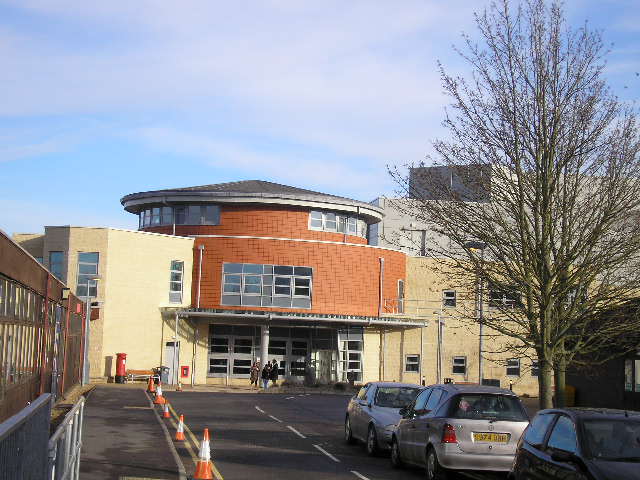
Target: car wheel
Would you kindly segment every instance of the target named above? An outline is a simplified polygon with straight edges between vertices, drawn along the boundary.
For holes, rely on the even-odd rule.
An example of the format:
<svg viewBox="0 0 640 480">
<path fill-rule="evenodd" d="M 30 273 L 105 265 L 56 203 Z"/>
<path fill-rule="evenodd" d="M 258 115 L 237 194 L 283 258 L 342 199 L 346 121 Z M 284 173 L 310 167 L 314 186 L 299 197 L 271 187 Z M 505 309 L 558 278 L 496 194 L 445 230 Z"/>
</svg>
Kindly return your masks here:
<svg viewBox="0 0 640 480">
<path fill-rule="evenodd" d="M 366 446 L 366 450 L 369 456 L 376 456 L 378 453 L 377 433 L 375 427 L 372 425 L 370 425 L 368 431 Z"/>
<path fill-rule="evenodd" d="M 400 453 L 398 442 L 395 436 L 392 440 L 391 451 L 390 457 L 392 466 L 394 468 L 401 468 L 403 464 Z"/>
<path fill-rule="evenodd" d="M 440 466 L 435 450 L 432 448 L 428 448 L 426 456 L 426 476 L 427 480 L 446 480 L 447 476 L 446 471 Z"/>
<path fill-rule="evenodd" d="M 349 416 L 346 416 L 345 420 L 344 431 L 344 438 L 346 443 L 349 444 L 353 444 L 355 443 L 355 439 L 352 434 L 351 426 Z"/>
</svg>

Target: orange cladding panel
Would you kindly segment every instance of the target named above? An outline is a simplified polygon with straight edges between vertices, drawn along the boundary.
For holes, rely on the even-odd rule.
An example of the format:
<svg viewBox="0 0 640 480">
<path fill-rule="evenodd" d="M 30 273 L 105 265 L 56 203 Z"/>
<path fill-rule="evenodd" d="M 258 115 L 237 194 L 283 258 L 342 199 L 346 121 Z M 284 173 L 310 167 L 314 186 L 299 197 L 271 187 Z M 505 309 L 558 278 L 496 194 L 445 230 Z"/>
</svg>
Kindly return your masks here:
<svg viewBox="0 0 640 480">
<path fill-rule="evenodd" d="M 312 313 L 373 316 L 378 316 L 380 269 L 380 257 L 384 258 L 384 287 L 383 298 L 397 298 L 397 280 L 405 278 L 406 257 L 404 253 L 379 248 L 345 244 L 250 238 L 216 238 L 198 237 L 194 244 L 193 305 L 197 294 L 199 245 L 204 245 L 202 276 L 200 287 L 200 307 L 236 309 L 240 307 L 220 306 L 222 283 L 222 262 L 306 266 L 313 267 L 312 309 L 291 309 L 241 306 L 242 310 L 261 310 Z"/>
</svg>

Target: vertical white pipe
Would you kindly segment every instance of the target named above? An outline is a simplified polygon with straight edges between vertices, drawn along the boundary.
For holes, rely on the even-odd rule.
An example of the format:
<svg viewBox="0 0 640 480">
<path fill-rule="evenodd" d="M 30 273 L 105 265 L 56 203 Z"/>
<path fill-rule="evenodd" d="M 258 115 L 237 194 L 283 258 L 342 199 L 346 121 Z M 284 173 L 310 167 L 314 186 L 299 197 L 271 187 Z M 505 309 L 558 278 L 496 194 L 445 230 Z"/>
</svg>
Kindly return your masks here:
<svg viewBox="0 0 640 480">
<path fill-rule="evenodd" d="M 268 355 L 269 333 L 269 325 L 262 325 L 261 328 L 261 367 L 263 368 L 266 364 L 268 360 Z"/>
<path fill-rule="evenodd" d="M 379 257 L 380 266 L 379 285 L 379 298 L 378 317 L 381 317 L 382 313 L 383 296 L 384 280 L 384 259 L 383 257 Z"/>
<path fill-rule="evenodd" d="M 178 358 L 178 323 L 179 315 L 176 311 L 175 318 L 175 329 L 174 344 L 173 365 L 175 380 L 175 384 L 176 386 L 179 382 L 178 363 L 179 365 Z"/>
<path fill-rule="evenodd" d="M 203 252 L 205 247 L 202 244 L 198 246 L 199 253 L 198 276 L 197 294 L 196 303 L 196 308 L 200 308 L 201 285 L 202 271 L 202 266 Z"/>
</svg>

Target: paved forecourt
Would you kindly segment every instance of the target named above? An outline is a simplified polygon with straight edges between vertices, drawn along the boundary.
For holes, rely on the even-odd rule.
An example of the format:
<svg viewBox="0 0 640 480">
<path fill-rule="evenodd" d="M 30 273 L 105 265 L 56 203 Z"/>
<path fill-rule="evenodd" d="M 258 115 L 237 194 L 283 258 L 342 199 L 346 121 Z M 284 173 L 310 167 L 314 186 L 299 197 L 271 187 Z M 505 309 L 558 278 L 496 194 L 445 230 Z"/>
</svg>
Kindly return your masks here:
<svg viewBox="0 0 640 480">
<path fill-rule="evenodd" d="M 347 445 L 343 440 L 343 428 L 344 416 L 349 397 L 341 395 L 238 394 L 188 392 L 167 392 L 166 396 L 176 413 L 185 415 L 185 422 L 196 438 L 201 440 L 204 427 L 209 429 L 211 436 L 211 454 L 215 466 L 225 480 L 245 478 L 313 480 L 328 479 L 388 479 L 392 480 L 424 478 L 424 470 L 415 468 L 392 470 L 388 456 L 368 457 L 361 445 Z M 493 478 L 486 475 L 475 475 L 470 478 Z"/>
</svg>

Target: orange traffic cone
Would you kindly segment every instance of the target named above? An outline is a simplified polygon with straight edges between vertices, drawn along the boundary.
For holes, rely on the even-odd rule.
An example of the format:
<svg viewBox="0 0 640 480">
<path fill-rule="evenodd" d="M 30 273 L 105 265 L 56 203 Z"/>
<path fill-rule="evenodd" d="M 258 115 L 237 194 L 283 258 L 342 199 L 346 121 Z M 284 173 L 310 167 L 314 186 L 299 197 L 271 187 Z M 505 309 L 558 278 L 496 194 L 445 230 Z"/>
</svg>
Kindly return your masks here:
<svg viewBox="0 0 640 480">
<path fill-rule="evenodd" d="M 184 416 L 180 414 L 179 421 L 175 437 L 176 442 L 177 441 L 183 441 L 185 440 L 184 429 Z"/>
<path fill-rule="evenodd" d="M 168 402 L 166 402 L 164 403 L 163 418 L 170 418 L 169 407 Z"/>
<path fill-rule="evenodd" d="M 156 392 L 155 385 L 153 378 L 153 376 L 152 374 L 149 378 L 148 386 L 147 388 L 147 392 L 151 393 L 155 393 Z"/>
<path fill-rule="evenodd" d="M 193 478 L 201 480 L 214 480 L 210 459 L 209 433 L 208 428 L 205 427 L 203 439 L 201 443 L 199 454 L 199 460 L 197 463 L 196 470 Z"/>
<path fill-rule="evenodd" d="M 166 403 L 166 399 L 162 396 L 162 389 L 160 383 L 157 388 L 156 395 L 155 399 L 153 403 L 157 405 L 161 405 Z"/>
</svg>

